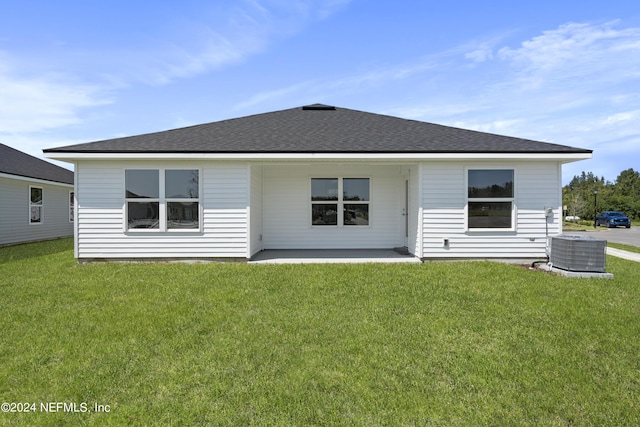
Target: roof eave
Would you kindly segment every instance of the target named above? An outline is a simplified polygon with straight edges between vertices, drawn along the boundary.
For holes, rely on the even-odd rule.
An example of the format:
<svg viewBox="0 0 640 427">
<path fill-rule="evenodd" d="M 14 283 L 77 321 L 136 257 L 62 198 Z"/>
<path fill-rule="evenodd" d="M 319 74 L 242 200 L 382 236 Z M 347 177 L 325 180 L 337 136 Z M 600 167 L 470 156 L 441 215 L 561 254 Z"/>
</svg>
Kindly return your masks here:
<svg viewBox="0 0 640 427">
<path fill-rule="evenodd" d="M 151 152 L 111 152 L 107 151 L 95 152 L 84 152 L 78 151 L 72 152 L 48 151 L 44 152 L 45 157 L 56 160 L 67 161 L 96 159 L 107 160 L 152 160 L 156 159 L 161 160 L 175 159 L 180 160 L 200 159 L 217 160 L 319 160 L 395 160 L 399 161 L 404 160 L 410 161 L 423 160 L 488 160 L 492 159 L 531 160 L 557 160 L 569 162 L 588 159 L 592 158 L 592 150 L 578 150 L 567 152 L 466 152 L 326 152 L 163 152 L 159 151 Z"/>
<path fill-rule="evenodd" d="M 72 188 L 74 186 L 73 182 L 66 182 L 57 180 L 45 179 L 31 176 L 5 172 L 0 172 L 0 178 L 6 178 L 43 184 L 55 185 Z"/>
</svg>

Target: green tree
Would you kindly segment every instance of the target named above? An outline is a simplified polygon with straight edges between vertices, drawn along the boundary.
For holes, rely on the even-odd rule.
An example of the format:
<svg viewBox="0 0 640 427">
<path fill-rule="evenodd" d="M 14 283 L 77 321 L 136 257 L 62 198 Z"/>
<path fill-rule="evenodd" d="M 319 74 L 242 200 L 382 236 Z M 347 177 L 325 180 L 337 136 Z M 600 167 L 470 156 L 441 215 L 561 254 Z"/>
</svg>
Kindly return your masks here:
<svg viewBox="0 0 640 427">
<path fill-rule="evenodd" d="M 604 177 L 597 177 L 591 172 L 583 172 L 573 178 L 567 186 L 563 187 L 563 204 L 567 206 L 568 215 L 576 215 L 583 219 L 594 220 L 594 213 L 606 210 L 613 210 L 625 212 L 631 219 L 640 219 L 640 172 L 629 169 L 621 172 L 614 183 L 605 181 Z M 596 200 L 595 190 L 597 190 L 597 206 L 593 207 Z"/>
<path fill-rule="evenodd" d="M 616 196 L 614 208 L 616 209 L 624 212 L 633 219 L 640 219 L 640 172 L 635 171 L 631 168 L 621 172 L 618 176 L 615 183 L 615 192 Z"/>
<path fill-rule="evenodd" d="M 597 205 L 597 211 L 603 204 L 603 197 L 606 193 L 604 190 L 606 185 L 604 177 L 598 178 L 592 172 L 584 172 L 579 176 L 575 176 L 568 185 L 563 188 L 563 204 L 567 206 L 571 215 L 576 215 L 583 219 L 594 220 L 594 204 L 595 198 L 594 191 L 598 190 Z"/>
<path fill-rule="evenodd" d="M 621 172 L 618 176 L 615 183 L 617 193 L 622 196 L 628 196 L 638 198 L 640 198 L 640 172 L 634 170 L 631 168 Z"/>
</svg>

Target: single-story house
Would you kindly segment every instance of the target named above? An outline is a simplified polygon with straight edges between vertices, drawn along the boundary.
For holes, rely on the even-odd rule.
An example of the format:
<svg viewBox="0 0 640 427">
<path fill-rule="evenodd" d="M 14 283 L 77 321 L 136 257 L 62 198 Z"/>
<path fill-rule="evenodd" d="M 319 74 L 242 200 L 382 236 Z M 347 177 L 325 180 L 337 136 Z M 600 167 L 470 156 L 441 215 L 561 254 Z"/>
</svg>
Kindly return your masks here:
<svg viewBox="0 0 640 427">
<path fill-rule="evenodd" d="M 75 256 L 81 261 L 104 259 L 252 259 L 259 251 L 273 249 L 354 249 L 403 247 L 420 259 L 509 257 L 544 258 L 547 236 L 561 233 L 561 167 L 565 163 L 591 158 L 592 150 L 474 131 L 319 104 L 312 105 L 137 136 L 126 137 L 44 150 L 46 157 L 74 163 L 76 176 Z"/>
<path fill-rule="evenodd" d="M 74 172 L 37 158 L 0 143 L 0 246 L 4 245 L 65 237 L 73 235 L 74 207 Z"/>
</svg>

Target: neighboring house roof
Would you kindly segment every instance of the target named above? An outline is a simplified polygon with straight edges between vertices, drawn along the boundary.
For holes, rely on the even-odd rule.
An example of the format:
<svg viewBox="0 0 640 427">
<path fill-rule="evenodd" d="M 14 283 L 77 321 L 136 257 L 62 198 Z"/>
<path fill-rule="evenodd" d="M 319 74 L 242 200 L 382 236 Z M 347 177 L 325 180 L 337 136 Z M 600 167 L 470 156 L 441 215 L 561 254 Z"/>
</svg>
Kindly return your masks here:
<svg viewBox="0 0 640 427">
<path fill-rule="evenodd" d="M 306 106 L 160 132 L 43 150 L 47 153 L 555 153 L 559 154 L 580 153 L 592 153 L 590 150 L 469 130 L 319 104 Z"/>
<path fill-rule="evenodd" d="M 70 184 L 74 184 L 74 173 L 69 170 L 32 156 L 8 146 L 0 144 L 0 173 L 44 180 L 61 183 Z"/>
</svg>

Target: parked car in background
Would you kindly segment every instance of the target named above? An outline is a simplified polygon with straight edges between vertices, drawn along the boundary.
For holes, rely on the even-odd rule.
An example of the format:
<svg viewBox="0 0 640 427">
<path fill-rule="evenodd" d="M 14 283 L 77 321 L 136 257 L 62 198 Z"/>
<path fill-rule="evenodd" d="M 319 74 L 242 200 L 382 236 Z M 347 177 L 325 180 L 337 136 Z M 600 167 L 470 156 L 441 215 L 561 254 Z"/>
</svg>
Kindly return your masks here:
<svg viewBox="0 0 640 427">
<path fill-rule="evenodd" d="M 610 228 L 613 228 L 619 226 L 625 226 L 626 228 L 630 228 L 631 224 L 630 220 L 627 216 L 620 212 L 614 211 L 604 211 L 596 216 L 595 221 L 596 226 L 605 225 Z"/>
</svg>

